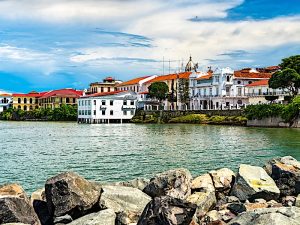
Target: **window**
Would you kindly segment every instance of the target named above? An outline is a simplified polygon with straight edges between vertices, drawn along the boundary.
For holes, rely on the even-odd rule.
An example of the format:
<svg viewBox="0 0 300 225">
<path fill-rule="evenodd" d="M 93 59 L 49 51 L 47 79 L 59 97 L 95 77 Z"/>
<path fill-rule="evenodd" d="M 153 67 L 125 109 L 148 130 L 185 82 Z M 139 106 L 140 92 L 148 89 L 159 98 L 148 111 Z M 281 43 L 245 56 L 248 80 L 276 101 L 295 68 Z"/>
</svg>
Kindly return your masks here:
<svg viewBox="0 0 300 225">
<path fill-rule="evenodd" d="M 73 98 L 73 102 L 75 105 L 76 101 L 76 98 Z"/>
<path fill-rule="evenodd" d="M 81 101 L 78 101 L 78 105 L 81 106 Z"/>
<path fill-rule="evenodd" d="M 18 102 L 20 105 L 21 101 L 21 98 L 18 98 Z"/>
<path fill-rule="evenodd" d="M 78 114 L 81 115 L 81 110 L 80 111 L 79 109 Z"/>
<path fill-rule="evenodd" d="M 237 84 L 241 84 L 241 81 L 237 81 Z"/>
<path fill-rule="evenodd" d="M 110 115 L 113 115 L 113 110 L 110 110 Z"/>
<path fill-rule="evenodd" d="M 206 87 L 204 90 L 204 96 L 206 96 Z"/>
<path fill-rule="evenodd" d="M 96 110 L 94 110 L 93 115 L 96 115 Z"/>
<path fill-rule="evenodd" d="M 33 108 L 31 104 L 29 108 L 31 110 L 33 110 Z"/>
<path fill-rule="evenodd" d="M 123 111 L 123 115 L 126 116 L 127 116 L 127 111 Z"/>
<path fill-rule="evenodd" d="M 104 87 L 101 87 L 101 92 L 104 92 Z"/>
<path fill-rule="evenodd" d="M 96 105 L 96 100 L 94 100 L 94 105 Z"/>
<path fill-rule="evenodd" d="M 31 105 L 33 102 L 32 98 L 31 97 L 29 101 Z"/>
<path fill-rule="evenodd" d="M 209 95 L 212 96 L 212 88 L 210 88 L 209 91 Z"/>
<path fill-rule="evenodd" d="M 18 109 L 21 109 L 21 106 L 19 104 Z"/>
<path fill-rule="evenodd" d="M 134 110 L 131 110 L 131 115 L 134 115 Z"/>
<path fill-rule="evenodd" d="M 70 100 L 67 96 L 66 101 L 66 103 L 70 103 Z"/>
<path fill-rule="evenodd" d="M 27 104 L 27 98 L 24 98 L 24 104 Z M 25 109 L 24 108 L 24 110 L 25 110 Z"/>
<path fill-rule="evenodd" d="M 24 111 L 27 111 L 27 106 L 24 106 Z"/>
<path fill-rule="evenodd" d="M 252 84 L 252 81 L 249 81 L 248 84 Z"/>
<path fill-rule="evenodd" d="M 85 110 L 85 115 L 88 115 L 88 110 Z"/>
<path fill-rule="evenodd" d="M 91 105 L 91 101 L 89 99 L 88 101 L 88 105 L 90 106 Z"/>
<path fill-rule="evenodd" d="M 108 87 L 108 92 L 110 92 L 110 87 Z"/>
<path fill-rule="evenodd" d="M 217 86 L 216 91 L 216 95 L 219 96 L 219 88 Z"/>
<path fill-rule="evenodd" d="M 105 115 L 105 110 L 102 110 L 102 115 Z"/>
<path fill-rule="evenodd" d="M 241 96 L 242 94 L 242 88 L 238 88 L 238 96 Z"/>
<path fill-rule="evenodd" d="M 130 104 L 133 106 L 134 106 L 134 101 L 132 99 Z"/>
<path fill-rule="evenodd" d="M 123 105 L 127 105 L 127 100 L 124 100 L 123 103 Z"/>
<path fill-rule="evenodd" d="M 227 82 L 230 82 L 230 78 L 231 77 L 227 76 Z"/>
<path fill-rule="evenodd" d="M 106 105 L 106 101 L 104 100 L 103 99 L 101 104 L 103 105 Z"/>
<path fill-rule="evenodd" d="M 113 100 L 110 100 L 110 105 L 113 106 Z"/>
</svg>

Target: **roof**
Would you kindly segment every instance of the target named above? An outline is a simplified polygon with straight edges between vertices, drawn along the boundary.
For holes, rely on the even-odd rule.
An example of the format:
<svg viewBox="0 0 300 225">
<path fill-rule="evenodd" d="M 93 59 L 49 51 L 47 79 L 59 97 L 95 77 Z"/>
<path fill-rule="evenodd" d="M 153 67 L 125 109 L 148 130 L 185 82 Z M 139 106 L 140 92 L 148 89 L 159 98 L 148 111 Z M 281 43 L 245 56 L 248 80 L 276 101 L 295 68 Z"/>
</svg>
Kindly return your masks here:
<svg viewBox="0 0 300 225">
<path fill-rule="evenodd" d="M 1 94 L 0 92 L 0 96 L 5 97 L 11 97 L 13 95 L 4 93 Z"/>
<path fill-rule="evenodd" d="M 268 73 L 255 71 L 255 72 L 252 70 L 248 68 L 247 69 L 243 69 L 238 71 L 234 71 L 234 77 L 238 78 L 242 78 L 259 79 L 264 79 L 268 78 L 267 79 L 271 78 L 272 74 L 273 73 Z"/>
<path fill-rule="evenodd" d="M 137 94 L 149 94 L 149 92 L 147 91 L 143 91 L 145 92 L 140 92 Z"/>
<path fill-rule="evenodd" d="M 151 80 L 146 82 L 147 83 L 151 83 L 163 81 L 169 80 L 182 79 L 189 79 L 189 76 L 193 73 L 191 72 L 183 72 L 181 73 L 171 74 L 159 76 Z"/>
<path fill-rule="evenodd" d="M 47 92 L 40 97 L 42 98 L 46 98 L 59 96 L 60 97 L 71 97 L 78 98 L 82 96 L 83 95 L 83 91 L 76 90 L 72 89 L 61 89 L 59 90 L 55 90 Z"/>
<path fill-rule="evenodd" d="M 196 80 L 208 80 L 212 78 L 213 74 L 212 72 L 208 72 L 208 74 L 203 76 L 201 76 L 195 79 Z"/>
<path fill-rule="evenodd" d="M 151 76 L 143 76 L 145 77 L 140 77 L 124 82 L 123 82 L 117 85 L 117 87 L 125 86 L 130 85 L 138 84 L 140 81 L 145 79 Z"/>
<path fill-rule="evenodd" d="M 82 96 L 83 98 L 88 97 L 96 97 L 105 96 L 114 95 L 122 92 L 126 92 L 124 91 L 114 91 L 112 92 L 108 92 L 96 93 L 88 95 Z"/>
<path fill-rule="evenodd" d="M 268 86 L 269 79 L 263 79 L 265 80 L 260 80 L 247 85 L 245 86 L 248 87 L 263 86 Z"/>
<path fill-rule="evenodd" d="M 32 97 L 37 98 L 35 97 L 40 97 L 44 94 L 42 93 L 30 93 L 26 94 L 22 93 L 13 93 L 12 96 L 15 97 Z"/>
</svg>

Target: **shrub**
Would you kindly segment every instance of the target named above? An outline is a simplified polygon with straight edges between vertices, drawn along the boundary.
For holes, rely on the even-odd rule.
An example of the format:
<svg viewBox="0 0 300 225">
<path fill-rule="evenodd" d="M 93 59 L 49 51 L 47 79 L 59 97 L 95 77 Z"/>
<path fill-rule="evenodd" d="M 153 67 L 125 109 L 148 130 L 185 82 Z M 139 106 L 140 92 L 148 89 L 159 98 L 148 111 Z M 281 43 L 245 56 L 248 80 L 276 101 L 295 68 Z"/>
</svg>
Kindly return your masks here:
<svg viewBox="0 0 300 225">
<path fill-rule="evenodd" d="M 191 115 L 187 115 L 179 117 L 173 118 L 170 121 L 169 119 L 169 123 L 191 123 L 196 124 L 207 123 L 208 121 L 208 116 L 204 114 L 189 114 Z"/>
</svg>

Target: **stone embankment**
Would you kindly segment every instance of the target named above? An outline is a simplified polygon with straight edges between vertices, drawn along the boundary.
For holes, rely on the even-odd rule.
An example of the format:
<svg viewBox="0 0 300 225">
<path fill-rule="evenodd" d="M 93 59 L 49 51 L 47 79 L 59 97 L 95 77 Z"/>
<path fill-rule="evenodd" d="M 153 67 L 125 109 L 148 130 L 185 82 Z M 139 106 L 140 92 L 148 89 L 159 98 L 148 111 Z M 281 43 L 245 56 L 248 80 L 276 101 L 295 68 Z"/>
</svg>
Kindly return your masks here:
<svg viewBox="0 0 300 225">
<path fill-rule="evenodd" d="M 0 186 L 0 224 L 22 225 L 62 225 L 66 224 L 73 225 L 199 225 L 252 225 L 256 224 L 265 225 L 269 224 L 278 225 L 300 225 L 300 162 L 289 156 L 269 160 L 263 168 L 244 164 L 240 165 L 237 174 L 226 168 L 216 170 L 194 177 L 185 169 L 176 169 L 158 174 L 149 180 L 141 178 L 131 181 L 106 184 L 91 182 L 72 172 L 68 172 L 60 174 L 47 180 L 44 188 L 36 191 L 29 198 L 21 187 L 16 184 L 9 184 Z"/>
</svg>

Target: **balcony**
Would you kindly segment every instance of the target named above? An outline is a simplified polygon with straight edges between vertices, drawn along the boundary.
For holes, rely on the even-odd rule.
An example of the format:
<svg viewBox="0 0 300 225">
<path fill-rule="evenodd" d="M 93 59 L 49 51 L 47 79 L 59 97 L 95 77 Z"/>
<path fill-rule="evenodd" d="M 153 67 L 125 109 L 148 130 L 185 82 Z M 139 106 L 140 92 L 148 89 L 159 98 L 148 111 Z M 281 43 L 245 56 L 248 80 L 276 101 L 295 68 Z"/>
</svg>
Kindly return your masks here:
<svg viewBox="0 0 300 225">
<path fill-rule="evenodd" d="M 123 105 L 122 108 L 122 110 L 125 110 L 136 109 L 136 106 L 134 105 Z"/>
</svg>

